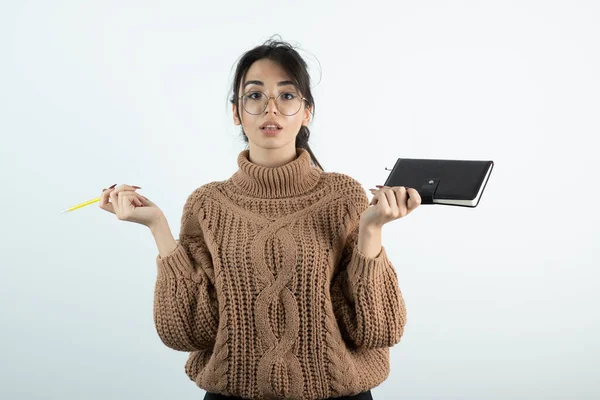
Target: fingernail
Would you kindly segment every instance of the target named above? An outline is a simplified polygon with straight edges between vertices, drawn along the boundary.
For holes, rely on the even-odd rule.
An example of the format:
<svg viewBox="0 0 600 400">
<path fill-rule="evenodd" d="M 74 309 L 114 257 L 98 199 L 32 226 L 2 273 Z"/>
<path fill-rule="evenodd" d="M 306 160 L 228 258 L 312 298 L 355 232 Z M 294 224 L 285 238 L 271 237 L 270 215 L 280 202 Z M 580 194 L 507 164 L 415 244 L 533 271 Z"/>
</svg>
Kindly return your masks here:
<svg viewBox="0 0 600 400">
<path fill-rule="evenodd" d="M 376 185 L 377 188 L 381 188 L 384 186 L 380 185 Z"/>
<path fill-rule="evenodd" d="M 135 186 L 131 186 L 136 189 L 141 189 L 141 187 Z"/>
<path fill-rule="evenodd" d="M 117 184 L 115 184 L 111 186 L 110 185 L 109 189 L 113 189 Z"/>
<path fill-rule="evenodd" d="M 108 189 L 103 189 L 103 192 L 107 190 Z"/>
</svg>

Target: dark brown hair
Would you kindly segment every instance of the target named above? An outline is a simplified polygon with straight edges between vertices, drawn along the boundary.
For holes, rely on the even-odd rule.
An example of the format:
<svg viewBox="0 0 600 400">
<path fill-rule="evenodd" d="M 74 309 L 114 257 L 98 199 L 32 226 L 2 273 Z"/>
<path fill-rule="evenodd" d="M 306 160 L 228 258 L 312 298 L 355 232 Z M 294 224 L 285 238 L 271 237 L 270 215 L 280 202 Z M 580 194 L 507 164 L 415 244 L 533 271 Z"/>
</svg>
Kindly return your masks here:
<svg viewBox="0 0 600 400">
<path fill-rule="evenodd" d="M 310 76 L 308 72 L 307 63 L 294 48 L 291 44 L 280 40 L 268 39 L 266 42 L 244 53 L 238 61 L 232 87 L 232 94 L 230 100 L 231 104 L 238 104 L 238 95 L 241 83 L 253 63 L 261 59 L 268 59 L 279 64 L 289 76 L 291 80 L 296 83 L 305 100 L 306 106 L 312 107 L 311 112 L 314 118 L 314 100 L 311 92 L 310 83 Z M 309 144 L 310 130 L 305 126 L 302 125 L 296 137 L 296 147 L 306 149 L 309 153 L 314 164 L 322 170 L 324 170 L 314 155 Z M 248 144 L 248 138 L 242 128 L 242 132 L 243 140 Z M 241 107 L 237 106 L 237 113 L 241 121 L 240 110 Z"/>
</svg>

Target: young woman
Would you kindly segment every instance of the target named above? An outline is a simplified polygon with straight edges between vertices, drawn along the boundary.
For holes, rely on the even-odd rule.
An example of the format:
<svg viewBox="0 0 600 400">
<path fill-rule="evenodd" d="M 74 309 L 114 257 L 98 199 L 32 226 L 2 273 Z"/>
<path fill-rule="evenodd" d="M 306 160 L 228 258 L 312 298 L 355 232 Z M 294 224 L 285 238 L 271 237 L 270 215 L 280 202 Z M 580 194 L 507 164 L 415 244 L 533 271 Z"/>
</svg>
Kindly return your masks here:
<svg viewBox="0 0 600 400">
<path fill-rule="evenodd" d="M 270 40 L 244 54 L 238 63 L 232 90 L 232 116 L 249 147 L 236 158 L 239 168 L 228 180 L 208 183 L 196 189 L 185 202 L 178 242 L 174 239 L 163 212 L 151 201 L 137 192 L 138 186 L 123 185 L 103 190 L 100 208 L 115 214 L 118 219 L 148 225 L 158 246 L 154 315 L 157 332 L 164 344 L 176 350 L 190 352 L 185 371 L 191 380 L 207 391 L 205 399 L 372 399 L 370 390 L 389 376 L 389 348 L 400 341 L 406 321 L 406 311 L 395 270 L 381 244 L 382 225 L 411 213 L 422 201 L 416 189 L 400 187 L 379 187 L 370 203 L 360 183 L 343 173 L 324 172 L 308 145 L 310 120 L 315 108 L 306 63 L 292 46 L 284 42 Z"/>
</svg>

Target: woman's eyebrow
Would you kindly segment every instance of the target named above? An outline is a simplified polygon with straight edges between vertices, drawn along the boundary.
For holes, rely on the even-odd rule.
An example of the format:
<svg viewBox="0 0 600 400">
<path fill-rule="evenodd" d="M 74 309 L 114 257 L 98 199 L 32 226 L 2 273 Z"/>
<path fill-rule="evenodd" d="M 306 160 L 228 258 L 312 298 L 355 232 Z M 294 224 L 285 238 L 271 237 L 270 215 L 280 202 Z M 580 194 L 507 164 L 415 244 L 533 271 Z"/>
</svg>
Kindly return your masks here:
<svg viewBox="0 0 600 400">
<path fill-rule="evenodd" d="M 264 86 L 264 83 L 262 81 L 256 80 L 250 80 L 245 83 L 243 87 L 244 88 L 248 85 L 253 84 L 261 86 Z M 286 80 L 288 81 L 281 81 L 276 85 L 278 86 L 282 86 L 291 85 L 296 86 L 296 84 L 292 81 Z"/>
</svg>

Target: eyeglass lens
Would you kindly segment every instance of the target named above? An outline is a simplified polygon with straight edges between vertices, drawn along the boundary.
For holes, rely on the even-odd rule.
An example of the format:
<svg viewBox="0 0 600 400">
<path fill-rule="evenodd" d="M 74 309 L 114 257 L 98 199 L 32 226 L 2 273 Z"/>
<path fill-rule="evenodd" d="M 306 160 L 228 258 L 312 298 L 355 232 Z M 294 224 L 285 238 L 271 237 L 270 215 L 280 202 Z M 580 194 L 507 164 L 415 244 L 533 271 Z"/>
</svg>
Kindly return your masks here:
<svg viewBox="0 0 600 400">
<path fill-rule="evenodd" d="M 302 99 L 298 94 L 291 92 L 283 92 L 275 100 L 277 109 L 283 114 L 289 116 L 296 114 L 300 110 L 302 103 Z M 260 114 L 266 109 L 269 99 L 264 93 L 256 91 L 247 93 L 243 96 L 242 104 L 245 110 L 251 114 Z"/>
</svg>

